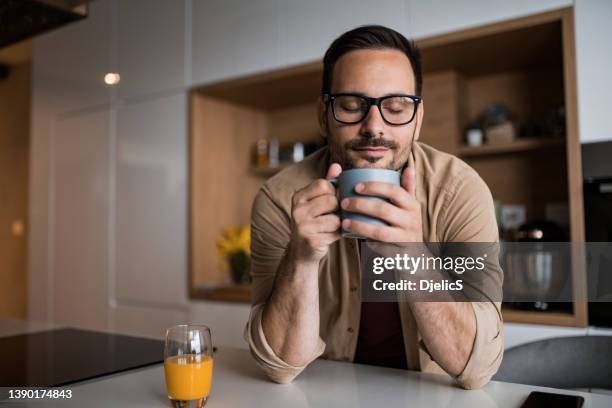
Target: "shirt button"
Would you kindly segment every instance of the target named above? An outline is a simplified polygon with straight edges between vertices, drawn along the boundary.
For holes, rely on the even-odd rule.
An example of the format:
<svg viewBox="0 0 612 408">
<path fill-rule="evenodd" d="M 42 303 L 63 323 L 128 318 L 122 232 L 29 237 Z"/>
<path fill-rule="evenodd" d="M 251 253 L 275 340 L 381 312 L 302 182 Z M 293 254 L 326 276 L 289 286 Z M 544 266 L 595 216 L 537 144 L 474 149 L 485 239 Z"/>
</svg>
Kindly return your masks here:
<svg viewBox="0 0 612 408">
<path fill-rule="evenodd" d="M 351 327 L 350 327 L 347 329 L 349 333 L 353 333 L 354 331 L 355 330 Z"/>
</svg>

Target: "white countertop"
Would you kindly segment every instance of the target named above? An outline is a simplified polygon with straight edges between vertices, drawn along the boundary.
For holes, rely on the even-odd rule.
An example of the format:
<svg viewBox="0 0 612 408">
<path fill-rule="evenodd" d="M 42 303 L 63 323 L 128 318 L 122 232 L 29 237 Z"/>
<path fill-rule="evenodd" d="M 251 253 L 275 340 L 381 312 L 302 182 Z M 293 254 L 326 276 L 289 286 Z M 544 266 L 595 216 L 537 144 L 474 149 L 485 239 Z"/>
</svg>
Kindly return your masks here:
<svg viewBox="0 0 612 408">
<path fill-rule="evenodd" d="M 282 385 L 269 382 L 255 364 L 248 351 L 221 346 L 215 356 L 215 362 L 212 392 L 206 407 L 342 407 L 377 406 L 388 407 L 399 406 L 422 407 L 519 407 L 530 392 L 536 390 L 566 394 L 582 395 L 585 399 L 584 408 L 598 407 L 612 407 L 612 396 L 561 390 L 492 381 L 480 390 L 464 390 L 455 386 L 447 376 L 324 360 L 316 360 L 292 384 Z M 67 406 L 108 407 L 171 407 L 165 393 L 163 366 L 159 365 L 105 377 L 65 388 L 72 390 L 73 396 L 71 400 L 54 401 L 50 399 L 7 404 L 16 407 L 63 407 Z"/>
</svg>

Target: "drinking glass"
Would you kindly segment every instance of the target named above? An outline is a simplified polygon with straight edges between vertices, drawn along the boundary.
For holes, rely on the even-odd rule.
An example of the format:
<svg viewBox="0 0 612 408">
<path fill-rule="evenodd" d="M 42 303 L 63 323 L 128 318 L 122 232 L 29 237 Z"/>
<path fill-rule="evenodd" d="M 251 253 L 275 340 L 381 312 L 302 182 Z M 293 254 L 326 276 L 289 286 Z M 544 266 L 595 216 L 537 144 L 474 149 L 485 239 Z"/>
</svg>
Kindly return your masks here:
<svg viewBox="0 0 612 408">
<path fill-rule="evenodd" d="M 203 407 L 209 397 L 212 383 L 213 367 L 213 349 L 210 329 L 202 325 L 178 325 L 167 329 L 165 337 L 164 360 L 164 370 L 168 397 L 175 408 L 192 406 Z"/>
</svg>

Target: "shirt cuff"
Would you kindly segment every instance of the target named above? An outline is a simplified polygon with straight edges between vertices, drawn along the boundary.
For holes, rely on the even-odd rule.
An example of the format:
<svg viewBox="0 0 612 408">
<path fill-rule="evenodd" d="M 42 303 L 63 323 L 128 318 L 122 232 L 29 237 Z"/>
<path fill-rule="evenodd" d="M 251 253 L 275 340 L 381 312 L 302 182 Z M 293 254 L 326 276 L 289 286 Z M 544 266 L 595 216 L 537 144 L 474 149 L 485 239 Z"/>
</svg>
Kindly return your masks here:
<svg viewBox="0 0 612 408">
<path fill-rule="evenodd" d="M 483 387 L 497 371 L 502 361 L 504 349 L 503 340 L 503 329 L 501 313 L 500 311 L 501 303 L 485 302 L 471 302 L 474 312 L 476 320 L 476 333 L 471 354 L 465 367 L 461 374 L 455 377 L 461 387 L 467 389 L 475 389 Z"/>
<path fill-rule="evenodd" d="M 248 344 L 255 361 L 272 381 L 283 384 L 293 381 L 304 369 L 309 364 L 324 353 L 326 345 L 321 338 L 319 338 L 317 348 L 310 360 L 305 364 L 301 366 L 294 366 L 287 363 L 277 356 L 267 341 L 261 323 L 264 304 L 259 304 L 252 307 L 250 315 L 244 333 L 244 338 Z"/>
</svg>

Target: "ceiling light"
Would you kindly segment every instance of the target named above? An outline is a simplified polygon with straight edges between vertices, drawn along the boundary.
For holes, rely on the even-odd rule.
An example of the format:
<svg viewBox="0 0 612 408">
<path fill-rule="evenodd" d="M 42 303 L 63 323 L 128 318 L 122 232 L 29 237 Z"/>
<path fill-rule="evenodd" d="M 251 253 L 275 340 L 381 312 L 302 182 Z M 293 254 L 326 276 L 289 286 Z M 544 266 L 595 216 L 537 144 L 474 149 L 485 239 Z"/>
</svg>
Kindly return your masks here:
<svg viewBox="0 0 612 408">
<path fill-rule="evenodd" d="M 120 82 L 120 75 L 117 73 L 107 73 L 104 77 L 104 82 L 108 85 L 115 85 Z"/>
</svg>

